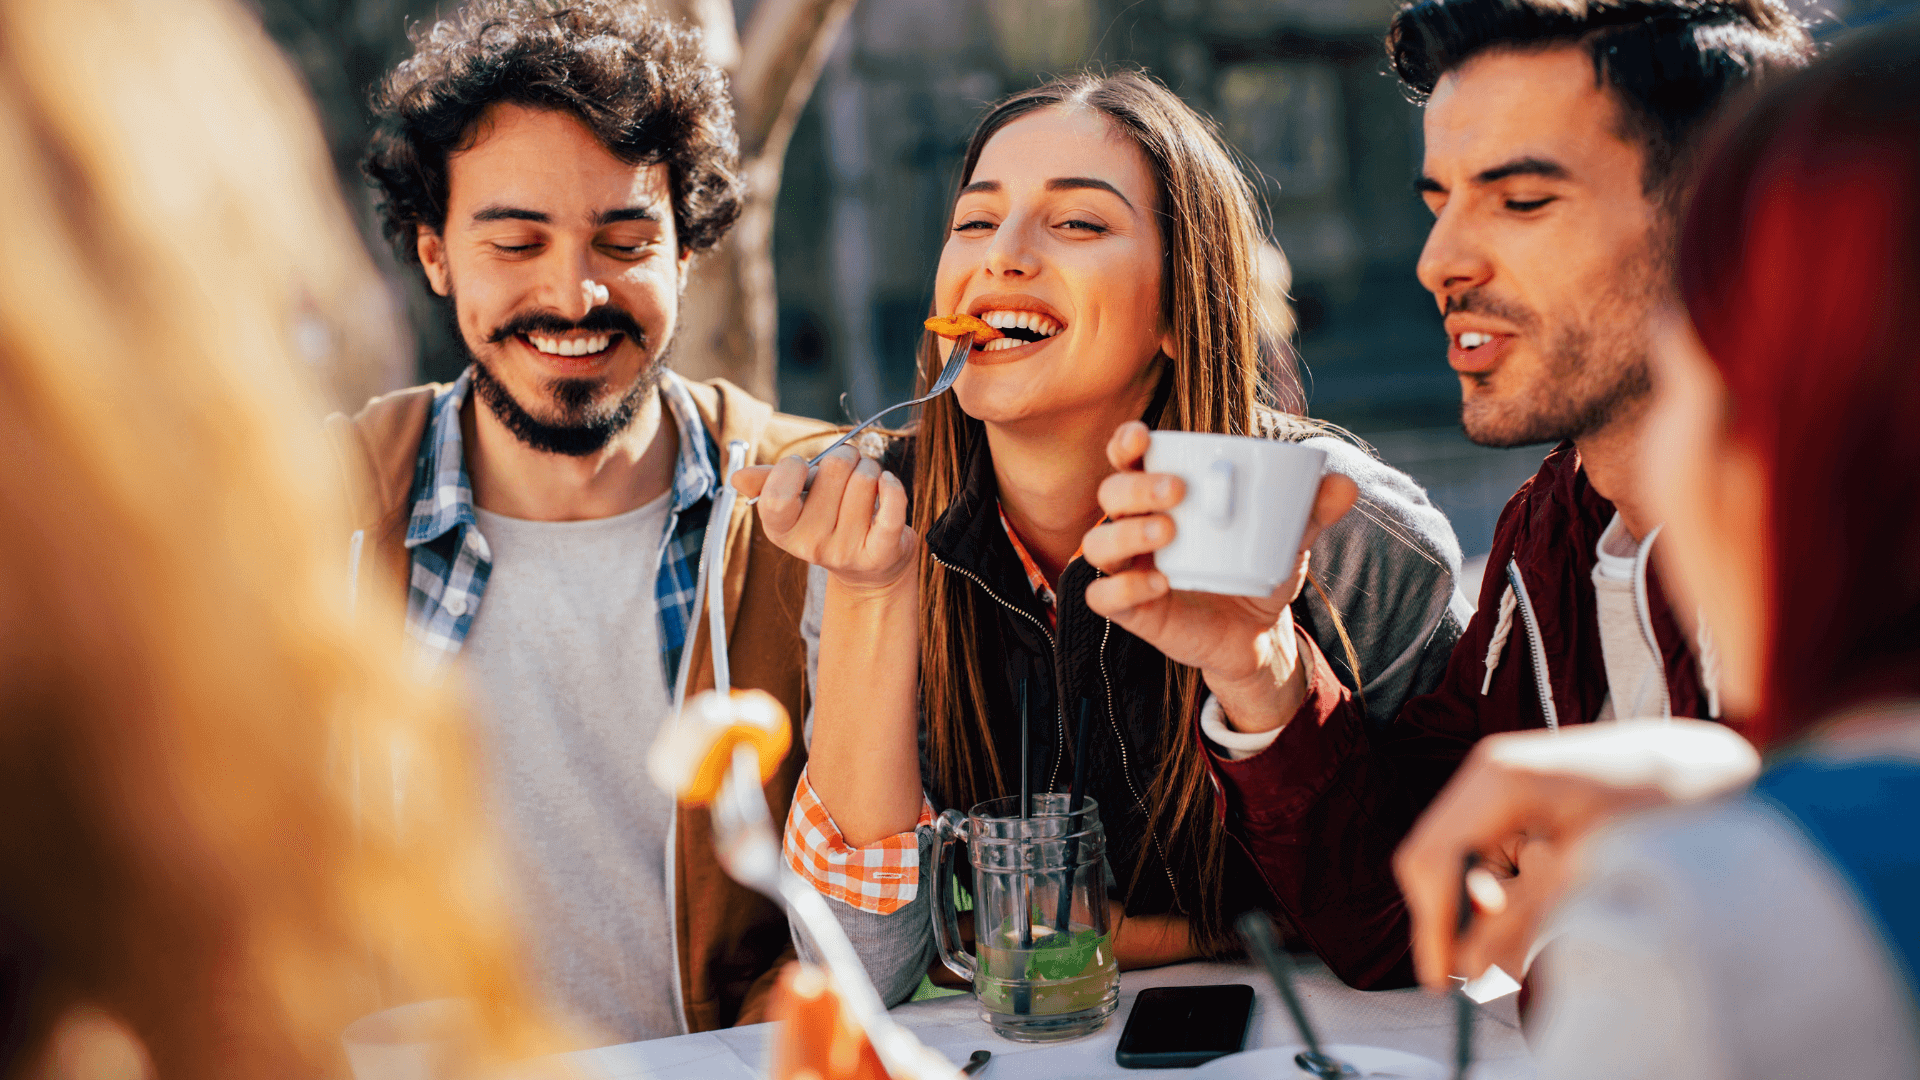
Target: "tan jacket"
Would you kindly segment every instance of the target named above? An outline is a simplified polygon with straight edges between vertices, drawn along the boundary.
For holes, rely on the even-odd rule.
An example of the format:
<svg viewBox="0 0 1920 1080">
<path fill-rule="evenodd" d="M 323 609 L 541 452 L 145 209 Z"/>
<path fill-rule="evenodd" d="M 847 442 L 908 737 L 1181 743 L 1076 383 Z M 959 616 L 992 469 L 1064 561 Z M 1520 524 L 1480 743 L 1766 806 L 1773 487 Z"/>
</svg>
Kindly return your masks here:
<svg viewBox="0 0 1920 1080">
<path fill-rule="evenodd" d="M 761 1021 L 778 963 L 792 954 L 787 921 L 780 907 L 730 880 L 717 863 L 705 810 L 679 807 L 672 865 L 681 997 L 690 1031 Z M 726 525 L 724 596 L 732 686 L 767 690 L 787 708 L 793 727 L 793 751 L 765 790 L 776 821 L 784 821 L 805 757 L 802 727 L 807 709 L 806 648 L 799 629 L 807 585 L 806 566 L 777 548 L 763 533 L 751 508 L 740 499 Z M 355 527 L 364 531 L 360 579 L 388 592 L 404 611 L 410 560 L 405 544 L 416 462 L 439 385 L 425 385 L 377 397 L 352 418 L 335 413 L 325 425 L 349 482 Z M 748 443 L 747 464 L 769 463 L 789 453 L 818 451 L 832 428 L 822 422 L 780 414 L 725 380 L 687 384 L 702 418 L 723 452 L 734 438 Z M 684 657 L 692 667 L 687 695 L 713 687 L 711 644 L 702 616 Z"/>
</svg>

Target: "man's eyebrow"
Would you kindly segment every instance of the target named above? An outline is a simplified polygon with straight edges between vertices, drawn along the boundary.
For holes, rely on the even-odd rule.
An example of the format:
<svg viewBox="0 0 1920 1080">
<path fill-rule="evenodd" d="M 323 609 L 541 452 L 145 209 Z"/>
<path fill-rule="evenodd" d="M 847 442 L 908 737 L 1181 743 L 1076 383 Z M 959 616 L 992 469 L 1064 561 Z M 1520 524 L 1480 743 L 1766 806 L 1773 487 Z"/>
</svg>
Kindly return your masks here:
<svg viewBox="0 0 1920 1080">
<path fill-rule="evenodd" d="M 1047 191 L 1085 190 L 1089 189 L 1107 191 L 1120 198 L 1130 209 L 1133 205 L 1130 200 L 1112 184 L 1095 178 L 1081 177 L 1052 178 L 1045 185 Z"/>
<path fill-rule="evenodd" d="M 602 211 L 597 215 L 596 225 L 603 226 L 614 223 L 631 221 L 658 222 L 661 217 L 653 205 L 636 205 Z"/>
<path fill-rule="evenodd" d="M 491 204 L 478 209 L 472 216 L 472 222 L 479 223 L 512 220 L 528 221 L 539 223 L 549 223 L 551 219 L 545 212 L 497 204 Z"/>
<path fill-rule="evenodd" d="M 1421 194 L 1433 193 L 1438 194 L 1447 194 L 1447 188 L 1434 178 L 1423 174 L 1416 178 L 1413 184 L 1414 190 Z"/>
<path fill-rule="evenodd" d="M 1476 184 L 1487 185 L 1515 176 L 1531 176 L 1546 179 L 1567 179 L 1572 175 L 1564 166 L 1549 159 L 1534 157 L 1521 157 L 1482 171 L 1473 178 Z"/>
</svg>

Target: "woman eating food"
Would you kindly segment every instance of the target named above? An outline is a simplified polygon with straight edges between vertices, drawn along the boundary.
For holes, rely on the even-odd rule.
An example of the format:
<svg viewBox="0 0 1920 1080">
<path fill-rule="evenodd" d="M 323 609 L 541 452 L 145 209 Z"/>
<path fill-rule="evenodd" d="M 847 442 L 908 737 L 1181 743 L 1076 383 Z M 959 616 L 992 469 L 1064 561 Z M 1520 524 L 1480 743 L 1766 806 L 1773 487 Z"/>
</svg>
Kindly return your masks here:
<svg viewBox="0 0 1920 1080">
<path fill-rule="evenodd" d="M 1212 126 L 1156 81 L 1131 72 L 1057 80 L 994 105 L 971 136 L 936 280 L 935 315 L 973 317 L 939 329 L 973 337 L 959 381 L 876 460 L 841 447 L 810 472 L 798 457 L 739 475 L 773 541 L 815 567 L 807 629 L 818 638 L 810 758 L 787 829 L 787 860 L 836 904 L 883 996 L 897 1002 L 919 985 L 933 951 L 927 906 L 932 876 L 923 827 L 935 812 L 1021 791 L 1067 791 L 1080 710 L 1089 717 L 1086 795 L 1099 805 L 1121 915 L 1112 946 L 1122 967 L 1161 964 L 1232 949 L 1231 916 L 1255 906 L 1279 913 L 1348 980 L 1375 985 L 1391 974 L 1346 950 L 1339 915 L 1316 906 L 1311 882 L 1264 882 L 1227 830 L 1209 768 L 1214 757 L 1260 752 L 1203 711 L 1279 708 L 1306 648 L 1319 648 L 1380 719 L 1436 681 L 1467 613 L 1453 586 L 1460 552 L 1448 522 L 1408 478 L 1303 416 L 1298 376 L 1265 371 L 1258 268 L 1261 237 L 1252 191 Z M 1169 591 L 1143 555 L 1171 536 L 1171 520 L 1151 514 L 1102 522 L 1133 487 L 1180 483 L 1137 471 L 1151 430 L 1219 433 L 1303 442 L 1329 455 L 1296 573 L 1267 597 L 1249 598 Z M 949 340 L 929 332 L 918 357 L 924 386 L 944 367 Z"/>
</svg>

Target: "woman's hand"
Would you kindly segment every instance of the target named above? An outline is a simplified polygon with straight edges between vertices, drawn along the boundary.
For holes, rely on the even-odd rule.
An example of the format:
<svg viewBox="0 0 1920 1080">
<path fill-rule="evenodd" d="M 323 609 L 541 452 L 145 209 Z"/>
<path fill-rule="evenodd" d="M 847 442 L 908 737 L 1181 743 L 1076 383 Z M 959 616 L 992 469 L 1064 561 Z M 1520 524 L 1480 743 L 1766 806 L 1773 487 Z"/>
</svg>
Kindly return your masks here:
<svg viewBox="0 0 1920 1080">
<path fill-rule="evenodd" d="M 1157 914 L 1129 916 L 1116 905 L 1112 930 L 1112 950 L 1117 964 L 1123 970 L 1157 967 L 1199 958 L 1202 954 L 1193 943 L 1189 921 L 1184 917 L 1168 914 Z"/>
<path fill-rule="evenodd" d="M 1269 731 L 1288 722 L 1305 697 L 1305 677 L 1289 605 L 1299 594 L 1306 579 L 1310 550 L 1320 533 L 1346 513 L 1357 497 L 1357 487 L 1345 476 L 1330 473 L 1323 479 L 1301 545 L 1295 572 L 1266 598 L 1247 598 L 1171 590 L 1165 576 L 1153 566 L 1152 555 L 1174 539 L 1176 525 L 1167 513 L 1185 497 L 1180 478 L 1140 471 L 1151 436 L 1146 425 L 1134 420 L 1118 427 L 1107 448 L 1109 462 L 1119 471 L 1103 480 L 1097 495 L 1102 509 L 1112 520 L 1088 532 L 1083 550 L 1088 562 L 1108 575 L 1087 587 L 1088 607 L 1151 644 L 1176 663 L 1198 668 L 1235 729 L 1247 732 Z"/>
<path fill-rule="evenodd" d="M 913 830 L 922 802 L 918 742 L 919 604 L 915 563 L 921 540 L 907 524 L 908 502 L 902 483 L 849 445 L 824 456 L 807 491 L 808 464 L 798 457 L 735 472 L 731 483 L 745 495 L 757 495 L 761 526 L 773 542 L 793 556 L 829 571 L 820 626 L 814 720 L 808 760 L 808 780 L 848 844 L 858 848 Z"/>
<path fill-rule="evenodd" d="M 1515 977 L 1542 923 L 1557 905 L 1578 866 L 1578 845 L 1594 828 L 1633 810 L 1720 795 L 1750 783 L 1759 770 L 1758 754 L 1740 735 L 1717 723 L 1679 719 L 1499 734 L 1482 739 L 1396 852 L 1393 865 L 1412 916 L 1414 957 L 1419 980 L 1429 988 L 1444 988 L 1451 973 L 1476 977 L 1494 962 Z M 1474 852 L 1491 864 L 1512 863 L 1515 876 L 1503 884 L 1488 876 L 1470 883 L 1477 916 L 1465 936 L 1455 940 L 1464 858 Z"/>
<path fill-rule="evenodd" d="M 744 495 L 757 497 L 761 525 L 774 543 L 797 558 L 828 570 L 841 586 L 881 592 L 908 578 L 920 540 L 907 523 L 907 497 L 900 479 L 845 444 L 823 458 L 807 491 L 808 467 L 804 459 L 793 455 L 772 466 L 755 466 L 738 470 L 730 483 Z"/>
</svg>

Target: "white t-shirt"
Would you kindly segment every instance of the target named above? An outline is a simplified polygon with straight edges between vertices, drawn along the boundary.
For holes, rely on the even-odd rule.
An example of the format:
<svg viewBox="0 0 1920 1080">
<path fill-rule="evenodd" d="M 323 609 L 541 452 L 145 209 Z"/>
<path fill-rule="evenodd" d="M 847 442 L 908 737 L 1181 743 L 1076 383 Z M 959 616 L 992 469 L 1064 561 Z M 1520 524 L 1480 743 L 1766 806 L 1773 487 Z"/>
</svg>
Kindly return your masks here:
<svg viewBox="0 0 1920 1080">
<path fill-rule="evenodd" d="M 676 945 L 668 887 L 668 844 L 672 842 L 673 799 L 648 778 L 644 760 L 671 705 L 661 662 L 655 583 L 670 494 L 610 519 L 573 522 L 531 522 L 478 510 L 478 528 L 492 550 L 493 566 L 482 605 L 462 652 L 464 669 L 476 696 L 492 805 L 514 861 L 521 925 L 550 1005 L 610 1043 L 682 1034 L 676 995 Z"/>
<path fill-rule="evenodd" d="M 1598 560 L 1592 574 L 1609 693 L 1596 720 L 1663 718 L 1671 716 L 1663 662 L 1654 639 L 1649 615 L 1644 610 L 1644 563 L 1657 531 L 1636 542 L 1617 512 L 1596 545 Z"/>
</svg>

